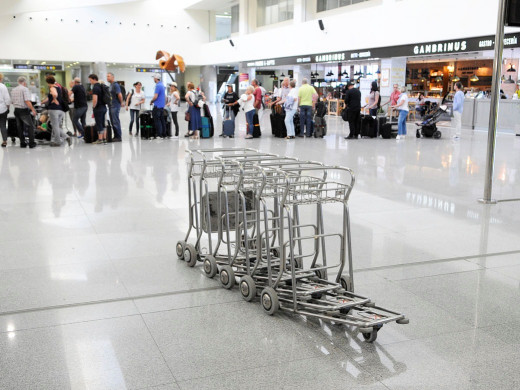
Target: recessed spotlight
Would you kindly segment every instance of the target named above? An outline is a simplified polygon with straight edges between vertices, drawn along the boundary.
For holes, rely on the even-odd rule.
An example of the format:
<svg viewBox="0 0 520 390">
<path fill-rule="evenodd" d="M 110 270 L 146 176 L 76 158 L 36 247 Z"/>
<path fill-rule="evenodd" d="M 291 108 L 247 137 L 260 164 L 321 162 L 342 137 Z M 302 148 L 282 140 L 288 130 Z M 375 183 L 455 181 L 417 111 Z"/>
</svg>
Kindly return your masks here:
<svg viewBox="0 0 520 390">
<path fill-rule="evenodd" d="M 136 23 L 134 21 L 133 25 L 136 26 Z"/>
<path fill-rule="evenodd" d="M 122 22 L 119 22 L 119 25 L 122 25 Z"/>
<path fill-rule="evenodd" d="M 92 20 L 90 20 L 90 23 L 94 23 L 94 21 Z"/>
<path fill-rule="evenodd" d="M 174 28 L 177 28 L 176 24 L 175 26 L 174 24 Z"/>
<path fill-rule="evenodd" d="M 162 28 L 163 28 L 163 25 L 159 26 Z"/>
<path fill-rule="evenodd" d="M 108 24 L 108 21 L 105 21 L 105 24 Z"/>
<path fill-rule="evenodd" d="M 60 19 L 61 22 L 63 22 L 63 19 Z"/>
<path fill-rule="evenodd" d="M 77 23 L 80 21 L 77 19 L 74 21 Z"/>
<path fill-rule="evenodd" d="M 30 17 L 29 16 L 29 20 L 32 20 L 34 18 Z"/>
<path fill-rule="evenodd" d="M 14 19 L 17 17 L 14 15 L 13 18 Z"/>
<path fill-rule="evenodd" d="M 147 27 L 151 26 L 149 25 L 151 24 L 147 24 Z"/>
</svg>

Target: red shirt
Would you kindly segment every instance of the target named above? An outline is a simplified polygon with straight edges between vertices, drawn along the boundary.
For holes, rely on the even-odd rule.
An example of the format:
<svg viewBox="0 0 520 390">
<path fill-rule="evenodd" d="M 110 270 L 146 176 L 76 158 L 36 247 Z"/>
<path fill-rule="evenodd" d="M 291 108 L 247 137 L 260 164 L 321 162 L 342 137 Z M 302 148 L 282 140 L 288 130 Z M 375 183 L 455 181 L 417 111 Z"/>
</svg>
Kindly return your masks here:
<svg viewBox="0 0 520 390">
<path fill-rule="evenodd" d="M 256 87 L 253 93 L 255 99 L 254 106 L 256 108 L 260 108 L 261 106 L 262 96 L 262 92 L 261 88 L 257 87 Z"/>
<path fill-rule="evenodd" d="M 393 91 L 390 97 L 391 105 L 396 105 L 401 93 L 398 91 Z"/>
</svg>

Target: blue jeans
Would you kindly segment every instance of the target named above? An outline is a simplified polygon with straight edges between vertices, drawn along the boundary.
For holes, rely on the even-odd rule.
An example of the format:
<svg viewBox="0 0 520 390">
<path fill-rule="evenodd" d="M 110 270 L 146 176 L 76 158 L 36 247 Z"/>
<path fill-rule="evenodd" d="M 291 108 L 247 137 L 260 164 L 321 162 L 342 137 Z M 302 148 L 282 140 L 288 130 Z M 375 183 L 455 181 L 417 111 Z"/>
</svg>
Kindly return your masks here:
<svg viewBox="0 0 520 390">
<path fill-rule="evenodd" d="M 96 106 L 93 111 L 96 127 L 98 134 L 102 134 L 105 130 L 105 117 L 107 110 L 106 106 L 105 105 L 101 105 L 100 107 Z"/>
<path fill-rule="evenodd" d="M 406 135 L 407 133 L 406 124 L 408 113 L 408 111 L 402 110 L 399 111 L 398 126 L 398 135 Z"/>
<path fill-rule="evenodd" d="M 253 120 L 255 114 L 255 110 L 251 110 L 247 112 L 246 113 L 246 120 L 248 125 L 247 134 L 253 135 L 253 131 L 254 127 Z"/>
<path fill-rule="evenodd" d="M 286 110 L 285 123 L 287 131 L 287 136 L 292 137 L 290 136 L 294 137 L 295 135 L 294 116 L 297 110 L 293 109 L 291 110 Z"/>
<path fill-rule="evenodd" d="M 86 106 L 84 107 L 75 108 L 74 111 L 73 122 L 80 134 L 83 135 L 84 133 L 84 128 L 86 125 L 86 115 L 88 107 Z"/>
<path fill-rule="evenodd" d="M 140 110 L 130 109 L 130 118 L 131 116 L 129 127 L 129 132 L 132 133 L 132 128 L 135 120 L 136 124 L 136 135 L 139 134 L 140 125 L 139 120 L 139 116 Z"/>
<path fill-rule="evenodd" d="M 152 114 L 153 114 L 154 124 L 157 132 L 157 136 L 160 137 L 165 137 L 166 133 L 166 123 L 163 108 L 159 108 L 154 106 Z"/>
<path fill-rule="evenodd" d="M 312 120 L 311 116 L 312 114 L 312 107 L 310 106 L 306 106 L 302 105 L 301 107 L 300 105 L 300 135 L 304 135 L 305 133 L 305 125 L 307 129 L 307 136 L 310 137 L 312 132 L 311 124 Z"/>
<path fill-rule="evenodd" d="M 114 133 L 114 138 L 121 139 L 121 124 L 119 116 L 120 112 L 120 106 L 110 107 L 110 116 Z"/>
</svg>

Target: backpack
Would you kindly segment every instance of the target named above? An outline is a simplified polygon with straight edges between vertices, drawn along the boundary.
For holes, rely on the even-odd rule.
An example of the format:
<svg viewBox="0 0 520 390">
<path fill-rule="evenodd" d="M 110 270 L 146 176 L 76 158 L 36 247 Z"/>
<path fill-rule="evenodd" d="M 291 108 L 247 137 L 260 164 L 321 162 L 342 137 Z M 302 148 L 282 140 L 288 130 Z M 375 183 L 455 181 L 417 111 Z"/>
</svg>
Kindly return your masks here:
<svg viewBox="0 0 520 390">
<path fill-rule="evenodd" d="M 119 84 L 120 86 L 120 88 L 122 96 L 122 101 L 125 102 L 126 102 L 126 98 L 127 96 L 125 87 L 123 85 Z"/>
<path fill-rule="evenodd" d="M 64 87 L 60 85 L 59 87 L 61 90 L 61 95 L 58 100 L 59 100 L 62 107 L 62 111 L 67 112 L 69 111 L 69 104 L 71 103 L 68 90 Z"/>
<path fill-rule="evenodd" d="M 319 117 L 324 117 L 327 113 L 327 108 L 324 102 L 320 101 L 319 100 L 316 104 L 316 115 Z"/>
<path fill-rule="evenodd" d="M 193 106 L 197 107 L 199 106 L 199 102 L 203 100 L 203 99 L 202 95 L 194 90 L 192 92 L 194 95 L 195 96 L 195 100 L 193 102 Z"/>
<path fill-rule="evenodd" d="M 110 106 L 112 102 L 112 98 L 111 94 L 110 89 L 106 84 L 101 84 L 102 94 L 102 101 L 104 105 L 108 105 Z"/>
<path fill-rule="evenodd" d="M 128 99 L 128 106 L 132 105 L 131 104 L 131 101 L 134 93 L 134 89 L 133 88 L 129 94 Z M 126 99 L 128 98 L 123 99 L 124 102 L 126 102 Z"/>
</svg>

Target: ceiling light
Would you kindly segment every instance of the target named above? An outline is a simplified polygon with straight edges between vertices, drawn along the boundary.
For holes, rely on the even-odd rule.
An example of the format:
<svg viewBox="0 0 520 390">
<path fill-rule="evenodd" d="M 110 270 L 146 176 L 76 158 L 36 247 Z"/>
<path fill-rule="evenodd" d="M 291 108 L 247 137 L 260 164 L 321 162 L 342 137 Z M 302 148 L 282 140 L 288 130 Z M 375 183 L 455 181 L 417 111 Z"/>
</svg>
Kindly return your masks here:
<svg viewBox="0 0 520 390">
<path fill-rule="evenodd" d="M 479 77 L 475 74 L 472 76 L 471 75 L 470 81 L 475 82 L 479 81 Z"/>
<path fill-rule="evenodd" d="M 376 72 L 376 74 L 381 74 L 381 71 L 378 69 Z"/>
<path fill-rule="evenodd" d="M 437 82 L 442 82 L 443 80 L 444 79 L 440 76 L 437 76 L 435 80 Z"/>
<path fill-rule="evenodd" d="M 507 72 L 516 72 L 516 70 L 513 64 L 511 62 L 509 65 L 509 69 L 508 67 Z"/>
<path fill-rule="evenodd" d="M 281 77 L 285 77 L 284 73 L 282 72 L 283 73 L 279 76 Z"/>
<path fill-rule="evenodd" d="M 454 76 L 456 77 L 453 77 L 452 81 L 455 82 L 459 82 L 460 81 L 460 77 L 458 76 Z"/>
</svg>

